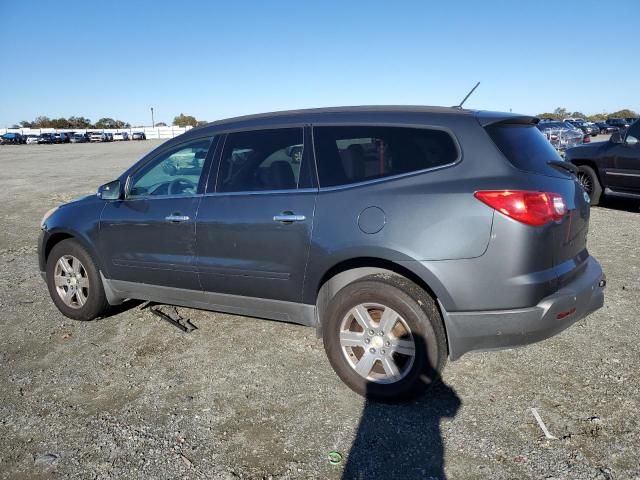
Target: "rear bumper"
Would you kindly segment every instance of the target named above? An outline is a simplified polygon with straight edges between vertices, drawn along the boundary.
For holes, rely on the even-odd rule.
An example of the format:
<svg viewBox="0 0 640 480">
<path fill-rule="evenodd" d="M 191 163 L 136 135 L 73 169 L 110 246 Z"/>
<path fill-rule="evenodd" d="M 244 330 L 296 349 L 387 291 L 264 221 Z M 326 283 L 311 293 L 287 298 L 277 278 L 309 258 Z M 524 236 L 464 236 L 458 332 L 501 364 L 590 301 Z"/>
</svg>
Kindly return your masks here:
<svg viewBox="0 0 640 480">
<path fill-rule="evenodd" d="M 577 321 L 603 306 L 604 298 L 605 277 L 599 264 L 593 257 L 589 257 L 587 266 L 580 276 L 553 294 L 544 298 L 534 307 L 509 310 L 448 312 L 440 305 L 448 335 L 450 360 L 455 360 L 467 352 L 500 349 L 529 344 L 543 340 L 552 336 L 567 328 Z"/>
</svg>

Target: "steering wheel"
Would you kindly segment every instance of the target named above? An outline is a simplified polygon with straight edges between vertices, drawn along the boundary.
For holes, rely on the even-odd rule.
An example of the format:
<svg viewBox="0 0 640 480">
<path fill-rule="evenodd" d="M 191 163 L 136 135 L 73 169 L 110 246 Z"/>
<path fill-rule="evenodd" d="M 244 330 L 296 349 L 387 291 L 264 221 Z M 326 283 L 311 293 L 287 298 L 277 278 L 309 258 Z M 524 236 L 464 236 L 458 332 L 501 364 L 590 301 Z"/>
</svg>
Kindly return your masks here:
<svg viewBox="0 0 640 480">
<path fill-rule="evenodd" d="M 171 181 L 168 185 L 168 195 L 174 195 L 181 194 L 190 189 L 191 189 L 193 194 L 197 189 L 197 185 L 193 182 L 185 178 L 178 178 Z"/>
</svg>

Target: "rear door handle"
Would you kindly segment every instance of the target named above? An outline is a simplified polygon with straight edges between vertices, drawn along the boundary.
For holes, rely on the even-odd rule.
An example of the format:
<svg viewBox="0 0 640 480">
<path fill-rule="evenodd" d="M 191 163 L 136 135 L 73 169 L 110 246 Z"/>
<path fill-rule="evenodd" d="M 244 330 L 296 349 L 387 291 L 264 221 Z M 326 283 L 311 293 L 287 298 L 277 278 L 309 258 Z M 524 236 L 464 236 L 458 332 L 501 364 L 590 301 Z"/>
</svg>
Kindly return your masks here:
<svg viewBox="0 0 640 480">
<path fill-rule="evenodd" d="M 188 221 L 190 218 L 189 216 L 172 214 L 166 217 L 165 218 L 166 221 L 173 223 L 179 223 Z"/>
<path fill-rule="evenodd" d="M 306 217 L 303 215 L 297 215 L 289 213 L 282 213 L 284 214 L 276 215 L 273 217 L 273 221 L 277 222 L 288 223 L 297 222 L 301 222 L 306 220 Z"/>
</svg>

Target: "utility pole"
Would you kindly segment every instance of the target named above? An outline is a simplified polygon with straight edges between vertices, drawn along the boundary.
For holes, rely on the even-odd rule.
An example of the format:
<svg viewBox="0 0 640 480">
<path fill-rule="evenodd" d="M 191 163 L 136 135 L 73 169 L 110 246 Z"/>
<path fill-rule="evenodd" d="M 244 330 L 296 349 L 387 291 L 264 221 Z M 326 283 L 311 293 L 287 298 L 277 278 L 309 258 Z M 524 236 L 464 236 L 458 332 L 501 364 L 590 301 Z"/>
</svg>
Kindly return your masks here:
<svg viewBox="0 0 640 480">
<path fill-rule="evenodd" d="M 153 127 L 155 127 L 154 114 L 154 108 L 152 107 L 149 109 L 151 110 L 152 126 Z"/>
</svg>

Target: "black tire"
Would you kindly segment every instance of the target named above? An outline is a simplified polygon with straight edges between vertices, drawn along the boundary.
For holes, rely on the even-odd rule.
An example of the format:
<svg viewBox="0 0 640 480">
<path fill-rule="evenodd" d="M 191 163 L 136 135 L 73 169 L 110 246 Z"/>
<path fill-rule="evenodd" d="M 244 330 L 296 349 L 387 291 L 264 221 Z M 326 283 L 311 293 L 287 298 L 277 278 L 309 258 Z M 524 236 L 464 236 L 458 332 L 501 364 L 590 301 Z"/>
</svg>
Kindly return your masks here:
<svg viewBox="0 0 640 480">
<path fill-rule="evenodd" d="M 598 205 L 600 201 L 602 193 L 602 188 L 596 172 L 588 165 L 582 165 L 578 167 L 578 178 L 582 186 L 589 196 L 591 205 Z"/>
<path fill-rule="evenodd" d="M 84 248 L 76 241 L 72 239 L 66 239 L 55 245 L 51 251 L 47 260 L 46 269 L 47 286 L 53 302 L 63 315 L 74 320 L 89 321 L 101 316 L 109 307 L 99 273 L 92 258 Z M 73 307 L 66 304 L 61 297 L 57 290 L 54 277 L 57 261 L 64 256 L 73 256 L 80 261 L 89 283 L 88 292 L 85 303 L 81 306 Z"/>
<path fill-rule="evenodd" d="M 439 380 L 439 374 L 446 362 L 447 354 L 446 338 L 441 316 L 433 298 L 421 288 L 401 276 L 391 275 L 373 275 L 354 282 L 341 289 L 330 302 L 323 320 L 323 338 L 325 350 L 332 367 L 344 383 L 357 393 L 370 399 L 385 402 L 391 402 L 407 400 L 417 397 Z M 349 315 L 353 308 L 362 304 L 379 304 L 394 310 L 408 326 L 415 345 L 415 355 L 412 361 L 404 364 L 404 373 L 400 380 L 389 383 L 379 383 L 360 375 L 347 357 L 355 360 L 357 356 L 353 349 L 349 355 L 340 344 L 343 321 L 350 322 Z M 386 370 L 381 361 L 376 360 L 368 375 L 373 374 L 376 368 Z M 386 353 L 381 347 L 376 355 Z M 359 361 L 366 353 L 363 348 Z M 370 347 L 374 344 L 367 338 Z"/>
</svg>

